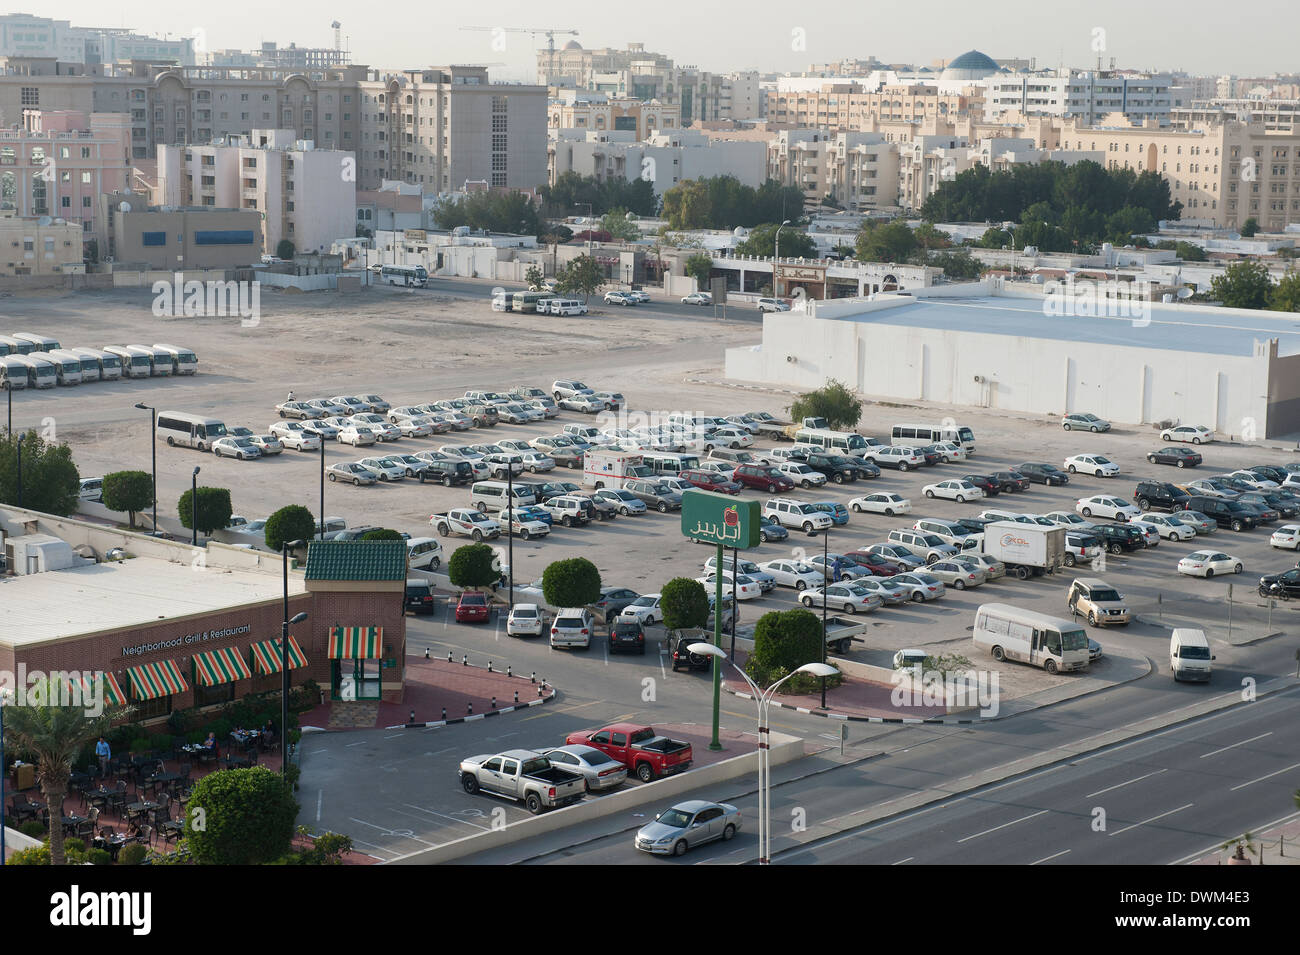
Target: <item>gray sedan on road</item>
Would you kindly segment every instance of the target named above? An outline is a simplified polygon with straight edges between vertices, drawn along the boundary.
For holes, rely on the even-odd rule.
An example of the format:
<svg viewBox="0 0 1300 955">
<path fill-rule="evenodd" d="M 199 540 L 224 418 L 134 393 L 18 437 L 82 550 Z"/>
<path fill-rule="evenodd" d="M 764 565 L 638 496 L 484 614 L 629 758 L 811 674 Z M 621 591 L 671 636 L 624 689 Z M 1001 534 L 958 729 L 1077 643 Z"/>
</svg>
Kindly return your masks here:
<svg viewBox="0 0 1300 955">
<path fill-rule="evenodd" d="M 593 747 L 582 745 L 567 745 L 550 749 L 545 749 L 540 752 L 549 758 L 552 764 L 584 776 L 587 792 L 599 792 L 617 788 L 627 779 L 627 768 L 609 755 Z"/>
<path fill-rule="evenodd" d="M 742 826 L 741 812 L 736 806 L 691 799 L 678 804 L 656 816 L 655 820 L 639 830 L 634 841 L 635 848 L 655 854 L 681 856 L 690 848 L 718 839 L 729 841 Z"/>
</svg>

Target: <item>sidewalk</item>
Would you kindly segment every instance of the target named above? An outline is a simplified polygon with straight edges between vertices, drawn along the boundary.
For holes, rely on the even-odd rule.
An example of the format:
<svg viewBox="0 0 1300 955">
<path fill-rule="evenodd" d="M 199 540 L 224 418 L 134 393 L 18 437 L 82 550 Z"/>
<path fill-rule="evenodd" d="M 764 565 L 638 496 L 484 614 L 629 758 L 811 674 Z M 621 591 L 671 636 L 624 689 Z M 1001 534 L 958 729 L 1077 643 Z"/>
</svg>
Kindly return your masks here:
<svg viewBox="0 0 1300 955">
<path fill-rule="evenodd" d="M 1251 833 L 1251 845 L 1255 847 L 1254 852 L 1247 851 L 1245 855 L 1254 865 L 1300 865 L 1300 813 L 1287 820 L 1261 831 Z M 1230 849 L 1218 849 L 1187 863 L 1193 865 L 1227 865 L 1233 853 Z"/>
</svg>

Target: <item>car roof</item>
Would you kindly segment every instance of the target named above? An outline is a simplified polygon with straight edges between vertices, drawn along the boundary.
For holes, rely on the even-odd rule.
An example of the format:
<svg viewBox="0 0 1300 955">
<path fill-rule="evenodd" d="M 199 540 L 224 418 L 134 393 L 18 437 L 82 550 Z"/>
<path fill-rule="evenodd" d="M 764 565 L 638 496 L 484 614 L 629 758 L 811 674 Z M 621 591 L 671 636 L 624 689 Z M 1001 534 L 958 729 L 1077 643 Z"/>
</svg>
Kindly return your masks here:
<svg viewBox="0 0 1300 955">
<path fill-rule="evenodd" d="M 689 813 L 696 813 L 704 809 L 715 807 L 721 808 L 721 804 L 699 799 L 695 800 L 689 800 L 674 804 L 671 809 Z"/>
</svg>

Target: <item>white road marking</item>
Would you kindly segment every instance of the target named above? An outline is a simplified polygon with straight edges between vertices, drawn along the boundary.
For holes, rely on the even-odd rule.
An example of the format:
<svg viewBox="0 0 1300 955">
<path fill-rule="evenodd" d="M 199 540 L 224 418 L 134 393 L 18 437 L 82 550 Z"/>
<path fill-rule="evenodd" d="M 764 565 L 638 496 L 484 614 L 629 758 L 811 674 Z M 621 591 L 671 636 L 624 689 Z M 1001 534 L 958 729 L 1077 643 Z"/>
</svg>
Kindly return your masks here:
<svg viewBox="0 0 1300 955">
<path fill-rule="evenodd" d="M 432 847 L 436 847 L 439 843 L 432 843 L 417 837 L 412 834 L 408 835 L 409 830 L 397 831 L 373 824 L 353 817 L 349 817 L 350 820 L 374 828 L 387 835 L 418 842 L 424 845 Z"/>
<path fill-rule="evenodd" d="M 387 740 L 391 739 L 398 738 L 406 734 L 402 733 L 398 733 L 400 734 L 395 734 L 383 737 L 383 739 Z"/>
<path fill-rule="evenodd" d="M 1047 813 L 1050 810 L 1041 810 L 1041 811 L 1031 814 L 987 830 L 957 840 L 958 844 L 974 839 L 1036 817 Z"/>
<path fill-rule="evenodd" d="M 1245 787 L 1295 769 L 1300 767 L 1300 763 L 1297 763 L 1272 773 L 1268 774 L 1238 785 L 1231 788 L 1230 791 L 1236 791 Z"/>
<path fill-rule="evenodd" d="M 900 865 L 914 860 L 914 857 L 908 857 L 891 864 L 894 865 Z"/>
<path fill-rule="evenodd" d="M 1119 784 L 1106 788 L 1102 790 L 1087 794 L 1084 798 L 1091 798 L 1114 790 L 1159 774 L 1166 772 L 1168 769 L 1163 769 L 1143 775 Z"/>
<path fill-rule="evenodd" d="M 316 822 L 320 822 L 322 810 L 323 794 L 323 790 L 318 790 L 318 797 L 316 811 Z"/>
<path fill-rule="evenodd" d="M 1194 805 L 1195 804 L 1189 803 L 1170 811 L 1154 816 L 1111 833 L 1109 834 L 1114 836 L 1138 827 L 1181 811 Z"/>
<path fill-rule="evenodd" d="M 1073 850 L 1067 849 L 1029 864 L 1032 865 L 1036 865 L 1064 855 Z"/>
<path fill-rule="evenodd" d="M 473 826 L 484 831 L 490 831 L 490 827 L 482 826 L 464 819 L 460 819 L 431 810 L 411 804 L 403 804 L 412 809 L 455 822 Z"/>
<path fill-rule="evenodd" d="M 1202 754 L 1199 758 L 1203 759 L 1229 750 L 1267 737 L 1273 735 L 1271 731 L 1252 738 L 1235 743 L 1205 754 Z"/>
</svg>

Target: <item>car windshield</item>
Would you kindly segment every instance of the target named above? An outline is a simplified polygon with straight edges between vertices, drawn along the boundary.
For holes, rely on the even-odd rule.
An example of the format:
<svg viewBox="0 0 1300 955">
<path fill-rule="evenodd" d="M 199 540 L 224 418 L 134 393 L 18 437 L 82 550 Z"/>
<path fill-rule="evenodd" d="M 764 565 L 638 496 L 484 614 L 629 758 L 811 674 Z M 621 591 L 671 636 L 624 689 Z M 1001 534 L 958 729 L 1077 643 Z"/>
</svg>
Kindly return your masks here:
<svg viewBox="0 0 1300 955">
<path fill-rule="evenodd" d="M 1208 646 L 1204 647 L 1194 646 L 1180 646 L 1178 656 L 1183 659 L 1207 660 L 1211 659 L 1210 650 Z"/>
<path fill-rule="evenodd" d="M 655 604 L 656 598 L 647 596 L 644 596 L 637 599 L 630 605 L 634 607 L 653 607 Z"/>
<path fill-rule="evenodd" d="M 1100 602 L 1116 602 L 1122 599 L 1117 591 L 1112 588 L 1093 589 L 1091 596 L 1092 600 Z"/>
<path fill-rule="evenodd" d="M 680 829 L 686 828 L 692 818 L 692 815 L 677 809 L 670 809 L 660 814 L 656 819 L 657 822 L 668 827 Z"/>
<path fill-rule="evenodd" d="M 1081 629 L 1066 631 L 1062 633 L 1062 642 L 1063 650 L 1067 651 L 1074 650 L 1086 650 L 1088 647 L 1088 640 L 1085 632 Z"/>
</svg>

